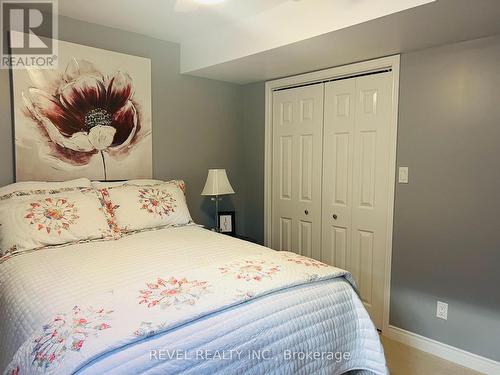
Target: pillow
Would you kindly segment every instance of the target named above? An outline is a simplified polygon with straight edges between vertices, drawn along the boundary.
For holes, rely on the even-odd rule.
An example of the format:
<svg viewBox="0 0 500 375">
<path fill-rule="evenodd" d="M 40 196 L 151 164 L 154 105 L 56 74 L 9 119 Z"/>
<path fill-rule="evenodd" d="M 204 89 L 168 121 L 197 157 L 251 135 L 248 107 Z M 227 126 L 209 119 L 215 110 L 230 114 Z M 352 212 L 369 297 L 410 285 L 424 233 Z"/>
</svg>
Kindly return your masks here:
<svg viewBox="0 0 500 375">
<path fill-rule="evenodd" d="M 92 185 L 97 189 L 107 188 L 121 186 L 126 184 L 141 185 L 150 185 L 162 183 L 163 181 L 159 180 L 147 179 L 139 179 L 135 180 L 113 181 L 110 182 L 106 181 L 92 181 Z"/>
<path fill-rule="evenodd" d="M 120 186 L 112 186 L 108 188 L 99 189 L 102 199 L 103 205 L 108 213 L 108 220 L 111 216 L 121 232 L 127 233 L 139 230 L 168 226 L 175 226 L 188 224 L 192 222 L 183 189 L 185 186 L 184 182 L 180 180 L 171 180 L 173 181 L 164 182 L 148 185 L 142 185 L 134 184 L 130 181 Z"/>
<path fill-rule="evenodd" d="M 110 236 L 111 232 L 105 217 L 98 197 L 89 180 L 82 179 L 64 183 L 29 183 L 32 185 L 20 185 L 10 186 L 0 189 L 0 208 L 0 261 L 12 255 L 42 249 L 48 246 L 54 246 L 77 242 L 104 238 Z M 27 188 L 38 187 L 38 189 L 28 190 L 16 190 L 22 187 Z"/>
<path fill-rule="evenodd" d="M 8 185 L 0 188 L 0 196 L 14 192 L 19 191 L 47 190 L 54 189 L 60 189 L 76 187 L 91 187 L 91 183 L 89 179 L 85 178 L 81 178 L 79 179 L 72 180 L 61 182 L 51 182 L 35 181 L 19 182 Z"/>
<path fill-rule="evenodd" d="M 144 179 L 136 179 L 138 180 L 116 181 L 109 182 L 103 181 L 92 181 L 92 185 L 97 189 L 109 188 L 114 187 L 126 185 L 140 185 L 138 186 L 160 184 L 164 182 L 160 180 Z M 171 180 L 167 183 L 173 183 L 179 186 L 185 195 L 186 193 L 186 188 L 184 180 Z"/>
</svg>

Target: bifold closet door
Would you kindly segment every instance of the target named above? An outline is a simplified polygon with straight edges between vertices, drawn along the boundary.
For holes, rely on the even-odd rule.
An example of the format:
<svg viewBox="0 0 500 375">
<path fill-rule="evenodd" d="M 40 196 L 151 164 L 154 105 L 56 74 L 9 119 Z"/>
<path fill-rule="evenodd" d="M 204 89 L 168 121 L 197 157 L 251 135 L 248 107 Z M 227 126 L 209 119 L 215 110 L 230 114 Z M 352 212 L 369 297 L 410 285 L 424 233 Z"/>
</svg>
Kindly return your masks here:
<svg viewBox="0 0 500 375">
<path fill-rule="evenodd" d="M 324 148 L 323 168 L 322 213 L 322 261 L 340 268 L 346 269 L 348 265 L 349 250 L 351 246 L 352 196 L 353 150 L 356 90 L 355 78 L 326 83 L 325 87 Z"/>
<path fill-rule="evenodd" d="M 388 218 L 389 159 L 392 101 L 392 72 L 387 72 L 325 83 L 325 108 L 322 207 L 322 260 L 328 263 L 349 270 L 356 280 L 362 300 L 377 328 L 382 328 L 384 300 L 384 286 L 386 251 L 387 224 Z"/>
<path fill-rule="evenodd" d="M 272 217 L 272 248 L 279 250 L 292 251 L 299 254 L 319 259 L 321 250 L 321 180 L 324 83 L 273 92 L 273 134 Z"/>
</svg>

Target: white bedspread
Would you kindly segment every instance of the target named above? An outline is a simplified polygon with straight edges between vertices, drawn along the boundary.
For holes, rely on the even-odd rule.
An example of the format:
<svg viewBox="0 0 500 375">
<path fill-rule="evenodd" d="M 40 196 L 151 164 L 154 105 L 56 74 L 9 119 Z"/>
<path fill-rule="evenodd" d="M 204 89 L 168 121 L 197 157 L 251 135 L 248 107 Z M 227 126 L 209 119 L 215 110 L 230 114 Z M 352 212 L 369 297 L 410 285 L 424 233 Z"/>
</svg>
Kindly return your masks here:
<svg viewBox="0 0 500 375">
<path fill-rule="evenodd" d="M 196 227 L 182 227 L 135 234 L 117 241 L 82 244 L 30 253 L 13 258 L 0 265 L 0 367 L 8 375 L 20 365 L 20 374 L 25 373 L 32 360 L 29 356 L 35 339 L 52 342 L 48 354 L 55 353 L 54 363 L 46 367 L 32 367 L 39 372 L 101 374 L 247 373 L 339 374 L 354 369 L 366 369 L 378 374 L 386 373 L 385 361 L 377 333 L 357 295 L 338 269 L 303 263 L 307 260 L 271 250 Z M 72 329 L 72 347 L 61 352 L 47 334 L 61 327 L 59 321 L 75 316 L 82 319 L 81 331 Z M 226 287 L 227 296 L 215 285 L 203 284 L 209 277 L 200 271 L 193 276 L 193 270 L 211 270 L 214 264 L 221 280 L 230 281 Z M 169 282 L 188 287 L 188 292 L 173 298 L 156 292 Z M 130 290 L 136 299 L 131 307 L 130 326 L 125 326 L 115 314 L 127 306 Z M 156 312 L 143 322 L 134 309 Z M 122 327 L 134 333 L 133 338 L 117 335 Z M 188 275 L 187 281 L 169 279 L 173 275 Z M 93 322 L 90 326 L 87 321 L 90 315 Z M 280 272 L 288 274 L 280 279 Z"/>
</svg>

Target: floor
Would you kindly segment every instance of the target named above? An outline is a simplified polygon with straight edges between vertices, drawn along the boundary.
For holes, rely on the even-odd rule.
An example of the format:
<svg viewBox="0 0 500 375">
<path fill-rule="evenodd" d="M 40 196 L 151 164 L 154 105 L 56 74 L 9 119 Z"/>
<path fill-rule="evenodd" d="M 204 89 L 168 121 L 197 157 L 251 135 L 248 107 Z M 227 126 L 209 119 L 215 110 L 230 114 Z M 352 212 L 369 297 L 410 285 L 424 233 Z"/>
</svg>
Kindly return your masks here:
<svg viewBox="0 0 500 375">
<path fill-rule="evenodd" d="M 419 350 L 413 348 L 385 337 L 381 335 L 381 340 L 384 347 L 386 358 L 391 375 L 483 375 L 480 373 L 466 368 Z"/>
</svg>

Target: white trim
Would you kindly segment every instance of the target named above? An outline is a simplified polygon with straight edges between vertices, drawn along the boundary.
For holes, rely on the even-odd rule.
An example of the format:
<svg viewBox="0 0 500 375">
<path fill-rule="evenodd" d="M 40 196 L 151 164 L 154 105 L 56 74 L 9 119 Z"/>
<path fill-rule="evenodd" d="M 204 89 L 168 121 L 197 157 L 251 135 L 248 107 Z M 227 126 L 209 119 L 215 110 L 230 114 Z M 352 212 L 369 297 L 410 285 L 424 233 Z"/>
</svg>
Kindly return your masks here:
<svg viewBox="0 0 500 375">
<path fill-rule="evenodd" d="M 411 332 L 392 326 L 388 326 L 388 329 L 383 332 L 383 335 L 389 338 L 402 343 L 460 365 L 488 375 L 500 374 L 500 362 L 495 361 L 466 351 Z"/>
<path fill-rule="evenodd" d="M 271 199 L 272 193 L 272 117 L 272 96 L 273 87 L 272 82 L 266 82 L 265 87 L 265 154 L 264 177 L 264 245 L 270 247 L 271 245 L 271 237 L 272 223 L 271 219 L 272 205 Z"/>
<path fill-rule="evenodd" d="M 389 318 L 390 306 L 391 278 L 392 256 L 393 227 L 394 221 L 394 208 L 396 177 L 396 172 L 397 168 L 396 164 L 398 120 L 399 102 L 399 86 L 400 64 L 400 57 L 398 54 L 392 63 L 393 81 L 392 91 L 393 99 L 391 133 L 390 137 L 391 141 L 391 148 L 389 156 L 389 173 L 388 192 L 389 196 L 388 203 L 388 208 L 386 242 L 386 256 L 384 288 L 384 299 L 383 322 L 382 332 L 389 327 L 390 322 Z"/>
<path fill-rule="evenodd" d="M 390 165 L 389 182 L 389 190 L 386 244 L 386 256 L 384 290 L 384 305 L 382 329 L 386 330 L 389 326 L 390 288 L 391 270 L 394 199 L 396 178 L 396 155 L 399 85 L 400 55 L 396 55 L 327 69 L 266 82 L 265 89 L 265 159 L 264 182 L 264 242 L 266 246 L 271 247 L 272 221 L 272 121 L 272 93 L 275 89 L 323 81 L 328 79 L 337 78 L 388 68 L 392 69 L 393 75 L 393 108 L 390 140 L 391 146 L 389 158 Z"/>
</svg>

